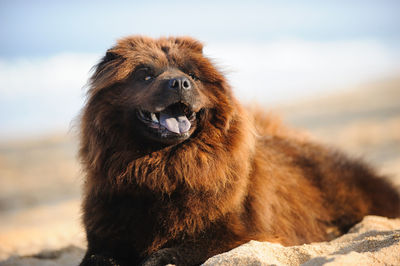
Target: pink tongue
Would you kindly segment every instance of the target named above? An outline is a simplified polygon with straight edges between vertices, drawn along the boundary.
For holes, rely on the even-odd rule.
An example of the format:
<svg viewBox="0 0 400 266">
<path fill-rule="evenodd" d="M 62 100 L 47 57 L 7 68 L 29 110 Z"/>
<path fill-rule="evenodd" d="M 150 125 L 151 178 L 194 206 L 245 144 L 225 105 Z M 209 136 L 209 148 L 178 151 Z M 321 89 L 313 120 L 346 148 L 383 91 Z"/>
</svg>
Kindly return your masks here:
<svg viewBox="0 0 400 266">
<path fill-rule="evenodd" d="M 180 134 L 188 132 L 191 126 L 190 122 L 185 115 L 176 116 L 176 117 L 166 113 L 161 112 L 160 115 L 160 124 L 166 128 L 170 131 L 175 133 Z"/>
</svg>

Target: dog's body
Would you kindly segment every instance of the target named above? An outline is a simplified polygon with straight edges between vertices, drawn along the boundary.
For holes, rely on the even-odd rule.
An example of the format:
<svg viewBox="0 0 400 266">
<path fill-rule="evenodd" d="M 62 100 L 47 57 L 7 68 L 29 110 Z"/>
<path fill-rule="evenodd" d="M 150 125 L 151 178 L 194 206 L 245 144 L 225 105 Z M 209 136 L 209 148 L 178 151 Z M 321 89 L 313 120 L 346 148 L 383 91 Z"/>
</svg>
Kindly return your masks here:
<svg viewBox="0 0 400 266">
<path fill-rule="evenodd" d="M 400 198 L 398 192 L 385 180 L 379 177 L 367 166 L 322 146 L 308 142 L 282 126 L 274 119 L 259 112 L 246 110 L 237 102 L 224 78 L 202 54 L 202 45 L 191 38 L 152 39 L 141 37 L 130 37 L 122 40 L 110 50 L 99 64 L 93 76 L 88 101 L 82 115 L 81 157 L 87 176 L 83 206 L 84 220 L 88 241 L 88 251 L 81 265 L 164 265 L 170 263 L 180 265 L 197 265 L 214 255 L 231 249 L 252 239 L 293 245 L 330 239 L 338 232 L 343 232 L 369 214 L 397 217 L 400 213 Z"/>
</svg>

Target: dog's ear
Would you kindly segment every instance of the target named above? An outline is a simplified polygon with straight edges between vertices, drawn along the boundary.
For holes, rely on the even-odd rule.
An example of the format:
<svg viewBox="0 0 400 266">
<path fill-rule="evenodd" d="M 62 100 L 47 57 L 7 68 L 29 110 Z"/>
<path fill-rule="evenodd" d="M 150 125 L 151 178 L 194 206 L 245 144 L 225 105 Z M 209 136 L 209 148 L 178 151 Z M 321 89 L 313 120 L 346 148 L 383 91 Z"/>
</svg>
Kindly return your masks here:
<svg viewBox="0 0 400 266">
<path fill-rule="evenodd" d="M 115 51 L 114 48 L 109 48 L 106 53 L 101 59 L 98 64 L 97 64 L 91 69 L 94 71 L 91 77 L 90 82 L 92 88 L 98 90 L 102 88 L 106 87 L 115 82 L 121 80 L 121 73 L 119 73 L 118 68 L 124 61 L 124 58 Z"/>
<path fill-rule="evenodd" d="M 94 75 L 96 75 L 96 73 L 104 71 L 105 67 L 106 69 L 108 65 L 112 64 L 112 61 L 114 61 L 117 59 L 121 58 L 121 56 L 117 54 L 114 50 L 114 48 L 111 48 L 107 50 L 106 53 L 100 60 L 93 68 L 94 72 L 95 71 Z"/>
<path fill-rule="evenodd" d="M 193 38 L 185 36 L 183 37 L 179 37 L 175 38 L 175 43 L 182 47 L 191 49 L 192 50 L 198 53 L 202 53 L 203 51 L 203 44 L 197 40 Z"/>
<path fill-rule="evenodd" d="M 107 50 L 105 55 L 101 60 L 99 64 L 105 64 L 116 59 L 120 57 L 117 53 L 113 51 L 113 48 L 111 48 Z"/>
</svg>

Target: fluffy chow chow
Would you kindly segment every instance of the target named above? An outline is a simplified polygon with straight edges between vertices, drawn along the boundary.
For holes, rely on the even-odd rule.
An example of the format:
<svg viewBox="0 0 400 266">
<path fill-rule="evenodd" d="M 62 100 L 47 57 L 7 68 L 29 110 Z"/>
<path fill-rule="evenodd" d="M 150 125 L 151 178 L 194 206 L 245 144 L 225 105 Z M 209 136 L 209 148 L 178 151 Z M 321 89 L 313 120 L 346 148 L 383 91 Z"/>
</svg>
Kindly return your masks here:
<svg viewBox="0 0 400 266">
<path fill-rule="evenodd" d="M 327 240 L 343 232 L 369 214 L 393 217 L 400 215 L 400 197 L 391 185 L 363 163 L 349 159 L 339 153 L 301 138 L 298 134 L 285 128 L 262 112 L 243 108 L 235 98 L 225 78 L 202 53 L 202 44 L 188 37 L 154 39 L 136 36 L 122 39 L 108 51 L 96 68 L 90 82 L 87 101 L 82 113 L 80 155 L 86 175 L 83 205 L 83 220 L 87 235 L 88 249 L 81 265 L 163 265 L 171 263 L 178 265 L 198 265 L 213 255 L 227 251 L 250 240 L 268 241 L 291 245 Z"/>
</svg>

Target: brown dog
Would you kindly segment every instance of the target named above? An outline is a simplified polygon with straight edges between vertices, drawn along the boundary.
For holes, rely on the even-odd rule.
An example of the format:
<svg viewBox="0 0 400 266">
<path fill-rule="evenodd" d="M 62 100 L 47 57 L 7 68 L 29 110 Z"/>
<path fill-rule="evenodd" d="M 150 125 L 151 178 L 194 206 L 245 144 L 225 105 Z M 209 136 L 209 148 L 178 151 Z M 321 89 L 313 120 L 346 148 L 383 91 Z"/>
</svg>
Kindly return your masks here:
<svg viewBox="0 0 400 266">
<path fill-rule="evenodd" d="M 344 232 L 368 214 L 396 217 L 400 215 L 400 196 L 393 187 L 364 164 L 347 158 L 339 153 L 305 140 L 281 126 L 273 119 L 259 112 L 251 112 L 243 108 L 234 97 L 224 77 L 202 53 L 202 44 L 190 38 L 162 38 L 157 40 L 143 37 L 129 37 L 119 41 L 105 56 L 97 66 L 91 81 L 87 102 L 82 114 L 80 155 L 86 172 L 85 192 L 83 206 L 83 217 L 88 239 L 88 252 L 80 265 L 164 265 L 170 263 L 180 265 L 197 265 L 216 254 L 227 251 L 250 240 L 278 242 L 284 245 L 293 245 L 330 239 L 334 232 Z"/>
</svg>

